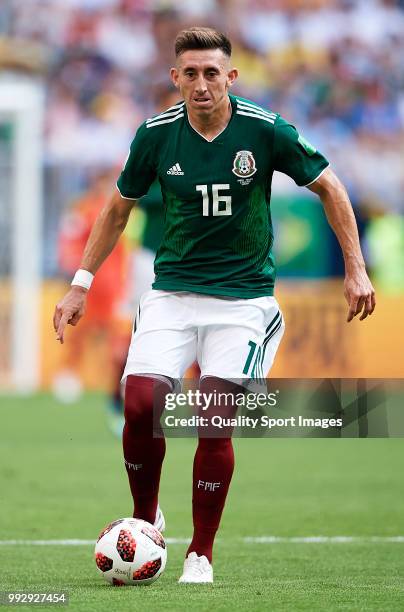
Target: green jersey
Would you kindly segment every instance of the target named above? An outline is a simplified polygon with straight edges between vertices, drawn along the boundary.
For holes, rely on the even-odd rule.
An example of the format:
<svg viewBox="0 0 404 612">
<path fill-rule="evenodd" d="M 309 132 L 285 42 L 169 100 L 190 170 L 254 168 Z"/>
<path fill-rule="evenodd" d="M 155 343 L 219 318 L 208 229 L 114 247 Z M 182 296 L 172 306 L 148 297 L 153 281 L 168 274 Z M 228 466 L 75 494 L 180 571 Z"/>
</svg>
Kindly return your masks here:
<svg viewBox="0 0 404 612">
<path fill-rule="evenodd" d="M 142 247 L 150 250 L 156 252 L 162 241 L 164 230 L 164 215 L 161 189 L 157 180 L 151 186 L 146 195 L 139 200 L 139 205 L 146 214 L 144 231 L 143 232 L 141 242 Z"/>
<path fill-rule="evenodd" d="M 232 115 L 225 129 L 211 141 L 207 140 L 190 125 L 185 105 L 181 102 L 152 118 L 148 119 L 140 126 L 132 143 L 127 161 L 116 185 L 123 197 L 137 199 L 145 194 L 157 176 L 160 183 L 165 207 L 165 224 L 164 235 L 155 260 L 155 289 L 174 291 L 186 291 L 243 298 L 253 298 L 274 294 L 275 266 L 272 252 L 273 234 L 270 210 L 271 181 L 274 170 L 285 173 L 294 179 L 299 186 L 305 186 L 316 180 L 328 165 L 328 161 L 277 113 L 267 110 L 248 100 L 230 95 Z"/>
</svg>

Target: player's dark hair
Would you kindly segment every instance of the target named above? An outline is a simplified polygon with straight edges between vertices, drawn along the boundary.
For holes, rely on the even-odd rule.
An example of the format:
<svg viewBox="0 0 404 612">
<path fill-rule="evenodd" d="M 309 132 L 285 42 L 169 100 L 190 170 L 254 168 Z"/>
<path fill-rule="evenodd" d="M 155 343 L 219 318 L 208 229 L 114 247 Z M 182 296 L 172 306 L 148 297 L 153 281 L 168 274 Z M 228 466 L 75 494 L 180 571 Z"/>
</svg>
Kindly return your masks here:
<svg viewBox="0 0 404 612">
<path fill-rule="evenodd" d="M 175 53 L 176 57 L 189 50 L 212 49 L 221 49 L 223 53 L 229 57 L 231 56 L 232 48 L 230 40 L 222 33 L 214 29 L 203 27 L 193 27 L 179 32 L 175 40 Z"/>
</svg>

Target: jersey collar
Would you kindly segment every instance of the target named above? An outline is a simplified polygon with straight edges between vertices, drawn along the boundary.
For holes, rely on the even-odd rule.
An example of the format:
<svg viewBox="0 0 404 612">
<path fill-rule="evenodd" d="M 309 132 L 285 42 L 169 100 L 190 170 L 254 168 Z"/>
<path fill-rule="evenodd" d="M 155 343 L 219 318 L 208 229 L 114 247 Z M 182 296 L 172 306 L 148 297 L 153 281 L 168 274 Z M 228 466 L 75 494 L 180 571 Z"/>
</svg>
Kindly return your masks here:
<svg viewBox="0 0 404 612">
<path fill-rule="evenodd" d="M 234 97 L 229 94 L 229 98 L 231 107 L 231 115 L 227 124 L 213 139 L 209 140 L 196 129 L 191 123 L 189 119 L 188 113 L 185 104 L 185 115 L 186 121 L 190 129 L 194 132 L 207 143 L 211 143 L 217 140 L 227 130 L 230 125 L 235 114 L 234 109 L 235 111 L 235 102 Z"/>
</svg>

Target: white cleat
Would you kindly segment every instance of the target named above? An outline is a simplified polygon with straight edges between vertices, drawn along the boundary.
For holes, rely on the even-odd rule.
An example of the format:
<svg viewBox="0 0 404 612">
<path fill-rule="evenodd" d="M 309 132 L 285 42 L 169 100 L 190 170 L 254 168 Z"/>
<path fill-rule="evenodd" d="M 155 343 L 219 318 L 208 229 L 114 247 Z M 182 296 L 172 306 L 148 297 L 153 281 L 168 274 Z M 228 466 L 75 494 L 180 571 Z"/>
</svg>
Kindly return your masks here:
<svg viewBox="0 0 404 612">
<path fill-rule="evenodd" d="M 184 563 L 183 575 L 178 580 L 179 583 L 213 583 L 213 569 L 206 556 L 198 556 L 196 552 L 191 552 L 185 560 Z"/>
<path fill-rule="evenodd" d="M 154 523 L 154 527 L 161 533 L 163 533 L 165 529 L 166 525 L 164 516 L 161 509 L 159 505 L 157 506 L 156 517 Z"/>
</svg>

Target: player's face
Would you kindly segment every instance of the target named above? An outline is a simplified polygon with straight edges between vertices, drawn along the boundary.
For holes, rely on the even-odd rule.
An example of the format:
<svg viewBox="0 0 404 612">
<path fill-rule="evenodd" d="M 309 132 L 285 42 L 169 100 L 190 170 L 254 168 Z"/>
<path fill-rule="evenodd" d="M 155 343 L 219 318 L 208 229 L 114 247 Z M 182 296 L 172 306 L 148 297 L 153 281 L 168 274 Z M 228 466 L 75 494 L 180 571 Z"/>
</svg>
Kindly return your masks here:
<svg viewBox="0 0 404 612">
<path fill-rule="evenodd" d="M 219 48 L 210 50 L 189 50 L 179 56 L 176 67 L 171 69 L 171 77 L 175 86 L 179 89 L 188 109 L 201 114 L 209 114 L 222 104 L 227 107 L 227 91 L 237 77 L 237 70 L 230 67 L 230 60 Z"/>
</svg>

